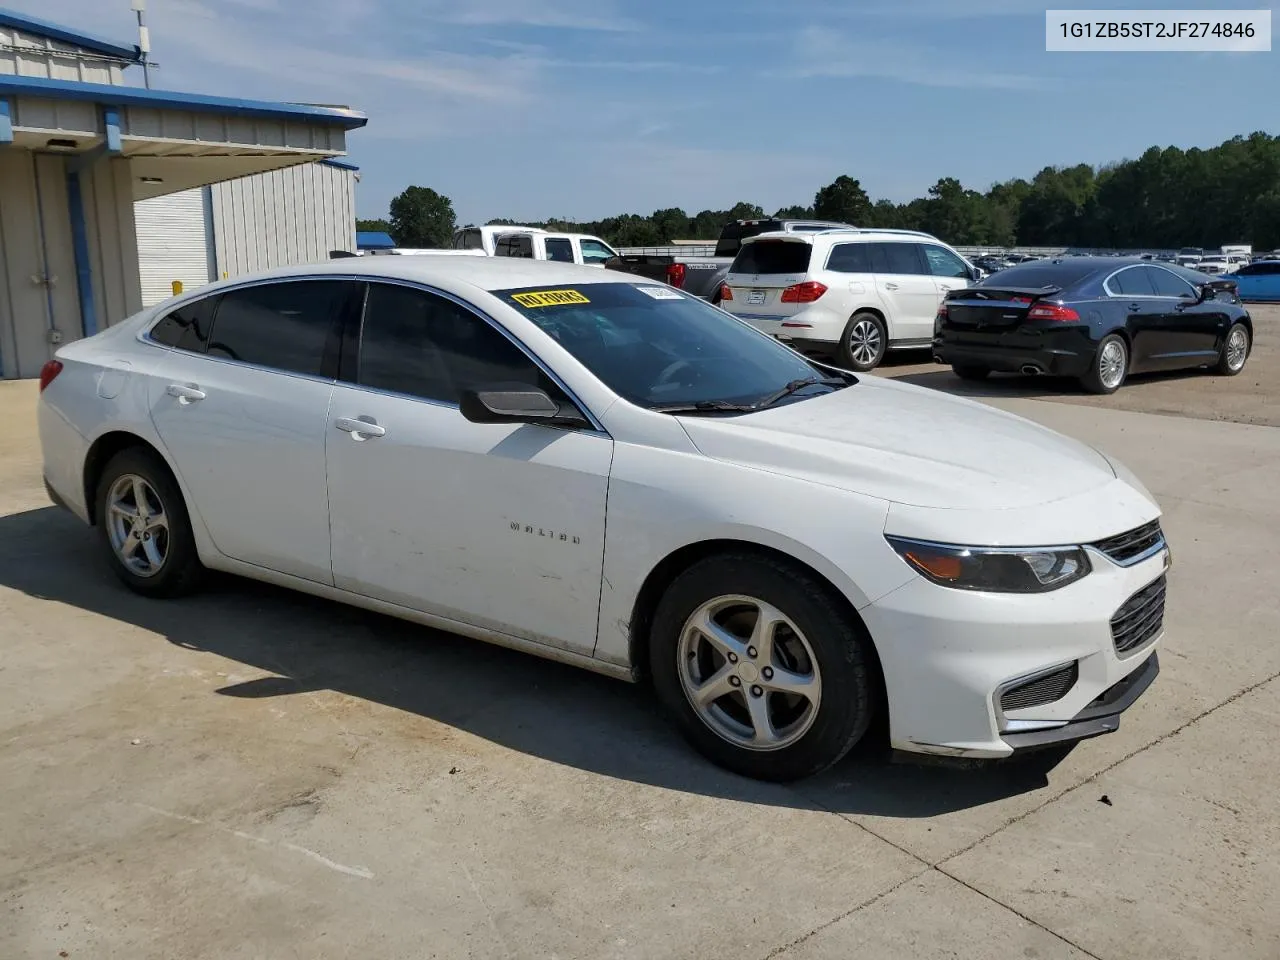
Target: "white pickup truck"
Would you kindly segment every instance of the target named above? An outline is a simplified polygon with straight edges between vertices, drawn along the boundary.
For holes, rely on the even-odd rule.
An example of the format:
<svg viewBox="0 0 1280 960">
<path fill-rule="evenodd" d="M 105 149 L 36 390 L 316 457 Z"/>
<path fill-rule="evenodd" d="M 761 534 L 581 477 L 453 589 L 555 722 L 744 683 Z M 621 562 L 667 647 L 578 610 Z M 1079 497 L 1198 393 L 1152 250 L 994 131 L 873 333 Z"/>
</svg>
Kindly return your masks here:
<svg viewBox="0 0 1280 960">
<path fill-rule="evenodd" d="M 482 251 L 486 255 L 604 266 L 605 262 L 617 256 L 617 252 L 601 238 L 583 234 L 556 233 L 540 228 L 512 225 L 488 225 L 481 227 L 467 227 L 455 231 L 451 248 L 460 251 Z"/>
</svg>

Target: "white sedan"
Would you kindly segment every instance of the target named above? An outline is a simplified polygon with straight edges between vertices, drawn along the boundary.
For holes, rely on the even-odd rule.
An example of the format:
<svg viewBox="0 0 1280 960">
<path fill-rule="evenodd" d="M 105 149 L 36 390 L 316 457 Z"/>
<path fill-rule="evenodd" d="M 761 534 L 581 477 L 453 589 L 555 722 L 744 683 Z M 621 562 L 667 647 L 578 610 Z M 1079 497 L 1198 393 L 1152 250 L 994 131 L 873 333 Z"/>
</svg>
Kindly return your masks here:
<svg viewBox="0 0 1280 960">
<path fill-rule="evenodd" d="M 692 744 L 715 762 L 750 776 L 780 780 L 807 776 L 839 760 L 884 710 L 892 746 L 921 753 L 994 758 L 1108 732 L 1157 674 L 1168 556 L 1155 501 L 1124 467 L 1086 446 L 1007 413 L 941 393 L 819 366 L 712 306 L 659 283 L 586 267 L 484 258 L 345 258 L 207 286 L 61 349 L 42 373 L 38 416 L 49 495 L 98 530 L 105 554 L 125 585 L 149 597 L 173 597 L 195 588 L 206 568 L 252 577 L 633 680 L 650 676 L 659 698 Z"/>
</svg>

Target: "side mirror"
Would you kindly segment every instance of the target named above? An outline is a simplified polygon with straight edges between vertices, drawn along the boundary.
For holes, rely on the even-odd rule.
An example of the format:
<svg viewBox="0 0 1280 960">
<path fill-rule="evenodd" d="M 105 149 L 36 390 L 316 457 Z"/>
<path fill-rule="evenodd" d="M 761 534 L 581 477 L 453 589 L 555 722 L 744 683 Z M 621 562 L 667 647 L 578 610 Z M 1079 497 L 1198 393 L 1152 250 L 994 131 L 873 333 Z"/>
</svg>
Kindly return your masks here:
<svg viewBox="0 0 1280 960">
<path fill-rule="evenodd" d="M 978 267 L 974 266 L 969 268 L 970 279 L 973 281 L 978 281 L 982 279 L 984 275 L 984 271 Z"/>
<path fill-rule="evenodd" d="M 461 391 L 460 411 L 468 421 L 476 423 L 538 423 L 549 426 L 578 426 L 587 423 L 581 414 L 570 405 L 558 403 L 540 389 L 525 385 L 495 385 Z"/>
</svg>

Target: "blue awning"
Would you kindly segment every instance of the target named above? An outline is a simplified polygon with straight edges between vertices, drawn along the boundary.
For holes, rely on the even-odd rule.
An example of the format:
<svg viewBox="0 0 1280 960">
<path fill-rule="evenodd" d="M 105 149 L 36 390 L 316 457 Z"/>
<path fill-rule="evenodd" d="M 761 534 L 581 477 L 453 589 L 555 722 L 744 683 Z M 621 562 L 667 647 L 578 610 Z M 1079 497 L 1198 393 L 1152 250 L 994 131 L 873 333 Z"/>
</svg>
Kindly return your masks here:
<svg viewBox="0 0 1280 960">
<path fill-rule="evenodd" d="M 356 233 L 357 249 L 362 250 L 375 250 L 394 249 L 396 244 L 392 237 L 384 232 L 361 231 Z"/>
</svg>

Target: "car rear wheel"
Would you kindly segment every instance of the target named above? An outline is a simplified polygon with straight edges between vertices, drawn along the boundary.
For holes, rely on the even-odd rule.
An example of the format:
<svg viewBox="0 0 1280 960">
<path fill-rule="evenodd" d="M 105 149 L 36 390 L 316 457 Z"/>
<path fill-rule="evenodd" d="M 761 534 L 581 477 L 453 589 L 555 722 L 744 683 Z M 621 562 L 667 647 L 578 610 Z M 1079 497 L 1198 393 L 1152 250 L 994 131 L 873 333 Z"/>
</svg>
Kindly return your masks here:
<svg viewBox="0 0 1280 960">
<path fill-rule="evenodd" d="M 1107 336 L 1100 342 L 1089 371 L 1081 379 L 1084 388 L 1094 394 L 1111 394 L 1117 391 L 1124 382 L 1127 375 L 1129 360 L 1128 348 L 1124 339 L 1117 334 Z"/>
<path fill-rule="evenodd" d="M 980 381 L 986 379 L 991 372 L 990 368 L 979 365 L 952 364 L 953 371 L 960 379 L 972 381 Z"/>
<path fill-rule="evenodd" d="M 96 517 L 102 541 L 113 569 L 122 581 L 137 593 L 153 597 L 174 597 L 190 592 L 197 584 L 204 569 L 199 560 L 183 497 L 168 467 L 156 453 L 140 447 L 132 447 L 116 453 L 107 464 L 99 480 L 96 501 Z"/>
<path fill-rule="evenodd" d="M 887 347 L 888 334 L 884 323 L 876 314 L 864 311 L 855 314 L 846 326 L 839 348 L 839 359 L 842 366 L 848 369 L 863 372 L 873 369 L 882 361 Z"/>
<path fill-rule="evenodd" d="M 1228 376 L 1233 376 L 1238 374 L 1243 370 L 1249 354 L 1251 346 L 1249 332 L 1243 323 L 1235 323 L 1228 331 L 1220 357 L 1215 369 L 1218 374 Z"/>
<path fill-rule="evenodd" d="M 688 741 L 709 760 L 736 773 L 763 780 L 788 781 L 814 774 L 841 759 L 867 731 L 874 709 L 870 640 L 862 624 L 813 577 L 779 560 L 747 554 L 729 554 L 703 559 L 678 577 L 662 597 L 655 615 L 650 642 L 651 671 L 658 696 Z"/>
</svg>

